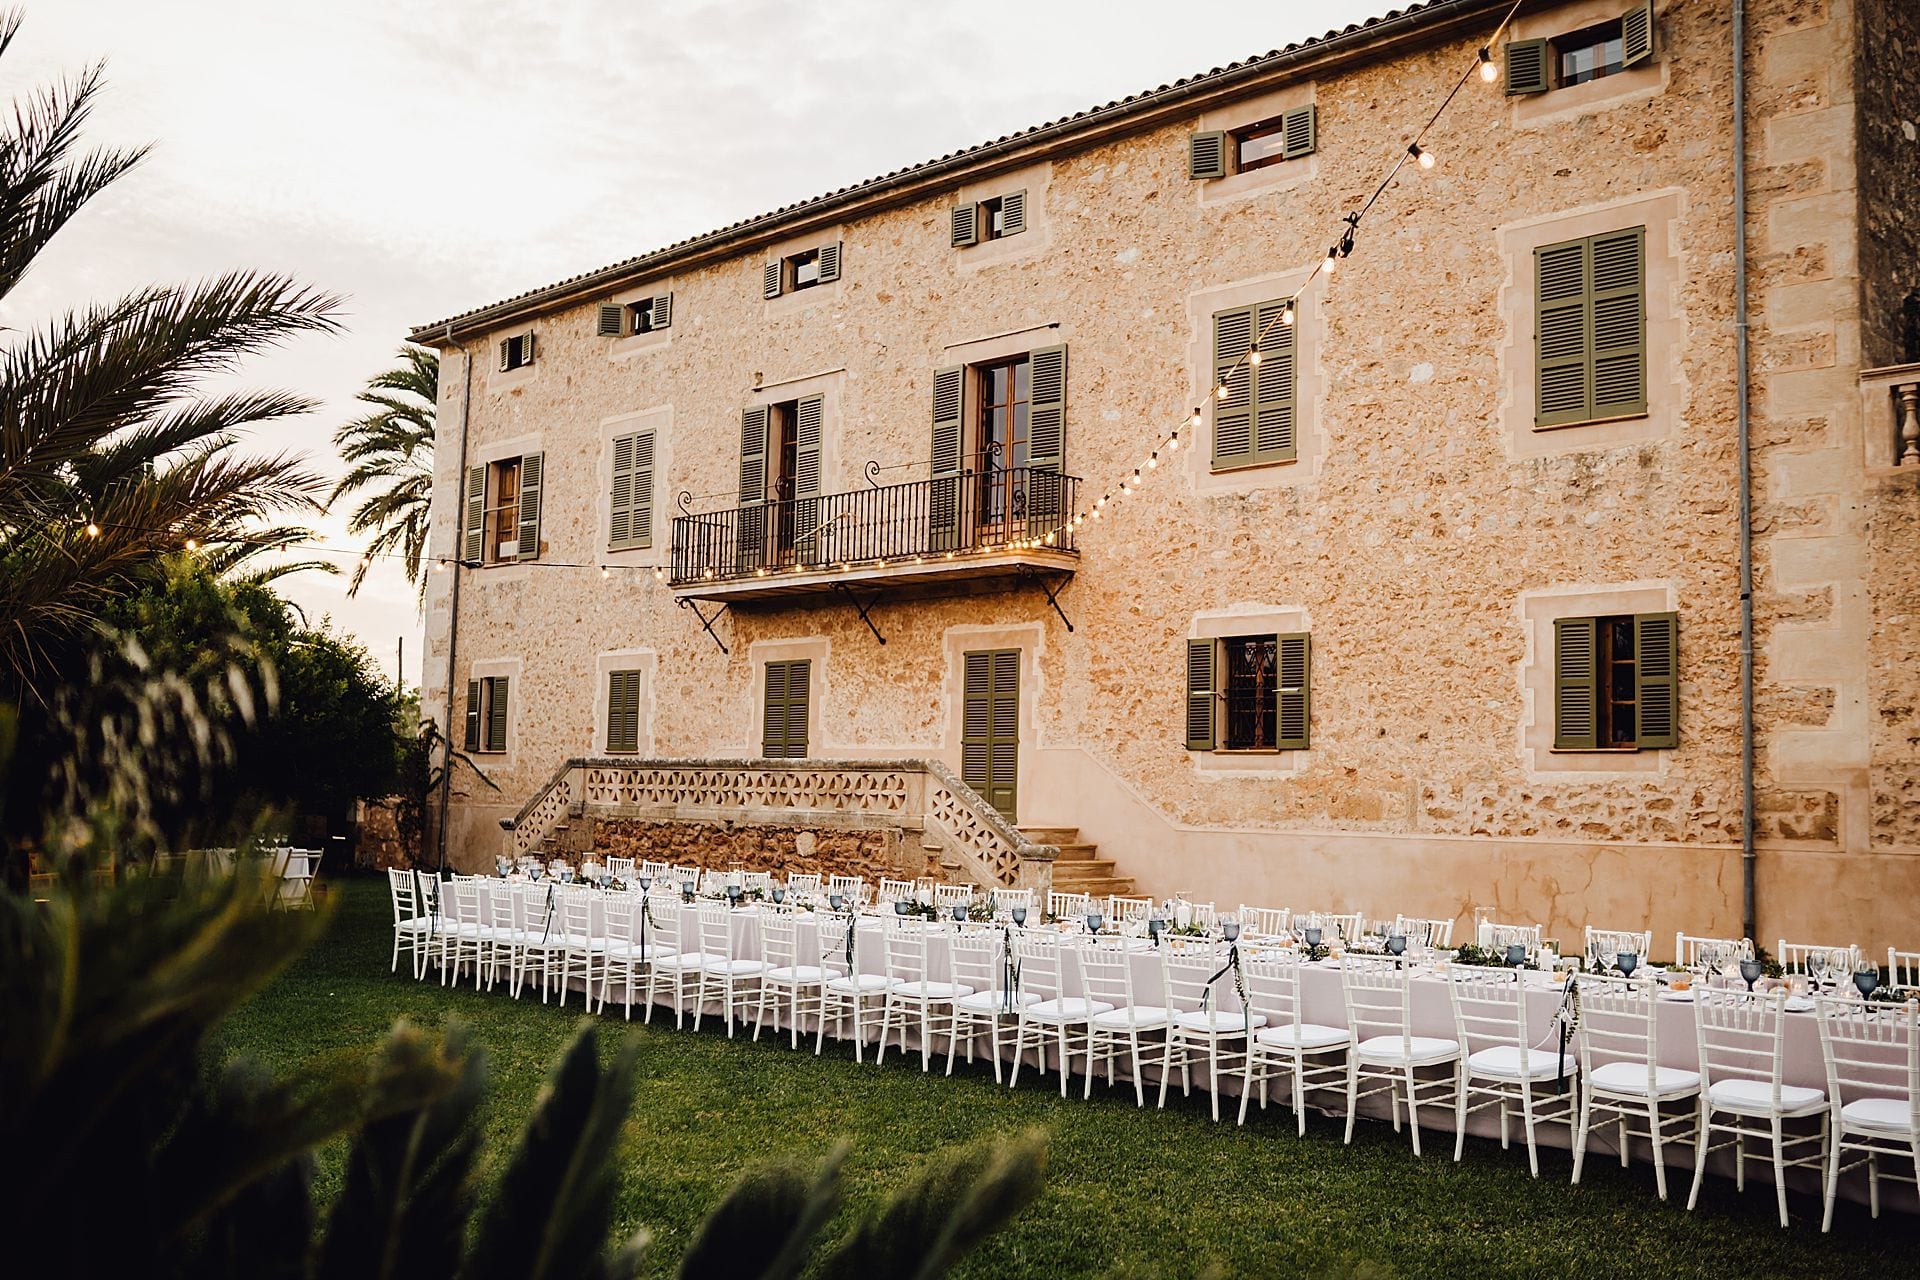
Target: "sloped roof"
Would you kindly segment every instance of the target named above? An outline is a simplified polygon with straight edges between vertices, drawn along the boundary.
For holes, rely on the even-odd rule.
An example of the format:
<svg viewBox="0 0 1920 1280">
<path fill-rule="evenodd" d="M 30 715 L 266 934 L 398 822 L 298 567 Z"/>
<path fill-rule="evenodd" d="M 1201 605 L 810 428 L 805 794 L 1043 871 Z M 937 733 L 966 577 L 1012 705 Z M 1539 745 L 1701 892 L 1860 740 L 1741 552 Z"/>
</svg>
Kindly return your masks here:
<svg viewBox="0 0 1920 1280">
<path fill-rule="evenodd" d="M 802 229 L 806 223 L 941 178 L 991 166 L 993 162 L 1035 146 L 1142 119 L 1156 110 L 1242 85 L 1303 63 L 1320 61 L 1433 29 L 1502 5 L 1508 0 L 1425 0 L 1310 39 L 1165 84 L 766 212 L 647 252 L 418 327 L 409 335 L 412 341 L 433 345 L 475 330 L 512 321 L 544 309 L 668 271 L 687 262 L 725 254 Z"/>
</svg>

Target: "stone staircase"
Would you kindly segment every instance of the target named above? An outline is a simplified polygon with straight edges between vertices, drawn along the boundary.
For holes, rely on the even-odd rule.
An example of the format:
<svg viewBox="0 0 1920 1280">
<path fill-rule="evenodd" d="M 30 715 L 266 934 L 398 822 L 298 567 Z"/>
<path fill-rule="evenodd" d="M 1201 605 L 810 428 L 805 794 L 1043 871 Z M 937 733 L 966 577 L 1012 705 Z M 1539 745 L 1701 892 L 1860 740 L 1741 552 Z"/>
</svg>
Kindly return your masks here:
<svg viewBox="0 0 1920 1280">
<path fill-rule="evenodd" d="M 1088 893 L 1096 897 L 1112 895 L 1135 896 L 1134 878 L 1115 875 L 1115 861 L 1098 857 L 1098 845 L 1081 841 L 1079 829 L 1070 827 L 1020 827 L 1019 831 L 1031 841 L 1058 847 L 1059 854 L 1052 871 L 1052 888 L 1059 892 Z"/>
</svg>

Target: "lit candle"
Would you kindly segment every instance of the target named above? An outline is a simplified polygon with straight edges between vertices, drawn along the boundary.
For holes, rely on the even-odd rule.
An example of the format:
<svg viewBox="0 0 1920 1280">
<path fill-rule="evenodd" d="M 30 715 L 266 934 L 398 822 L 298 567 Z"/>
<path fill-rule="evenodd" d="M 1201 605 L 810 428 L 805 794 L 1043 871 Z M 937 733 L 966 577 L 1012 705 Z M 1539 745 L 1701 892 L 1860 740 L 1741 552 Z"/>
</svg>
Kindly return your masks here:
<svg viewBox="0 0 1920 1280">
<path fill-rule="evenodd" d="M 1190 905 L 1186 901 L 1181 901 L 1176 904 L 1174 911 L 1174 920 L 1177 928 L 1186 928 L 1191 924 L 1192 914 Z"/>
<path fill-rule="evenodd" d="M 922 905 L 929 905 L 932 900 L 932 891 L 929 886 L 921 885 L 916 890 L 915 898 L 918 903 Z"/>
</svg>

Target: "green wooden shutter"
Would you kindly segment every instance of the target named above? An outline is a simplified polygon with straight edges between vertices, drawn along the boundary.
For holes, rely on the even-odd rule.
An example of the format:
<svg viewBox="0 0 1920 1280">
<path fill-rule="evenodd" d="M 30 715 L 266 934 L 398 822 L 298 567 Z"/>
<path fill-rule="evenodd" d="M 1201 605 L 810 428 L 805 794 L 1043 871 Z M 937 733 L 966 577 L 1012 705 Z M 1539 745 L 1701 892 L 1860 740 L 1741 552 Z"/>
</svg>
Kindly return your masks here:
<svg viewBox="0 0 1920 1280">
<path fill-rule="evenodd" d="M 1597 618 L 1588 617 L 1555 619 L 1554 688 L 1554 746 L 1559 749 L 1592 750 L 1597 748 L 1598 651 Z"/>
<path fill-rule="evenodd" d="M 524 454 L 521 458 L 516 560 L 526 561 L 538 559 L 540 548 L 542 491 L 543 487 L 543 453 Z"/>
<path fill-rule="evenodd" d="M 1012 823 L 1017 813 L 1019 683 L 1019 650 L 971 651 L 963 658 L 962 780 Z"/>
<path fill-rule="evenodd" d="M 1276 748 L 1283 750 L 1304 750 L 1310 746 L 1310 636 L 1305 633 L 1277 634 L 1276 729 Z"/>
<path fill-rule="evenodd" d="M 1298 327 L 1280 321 L 1287 304 L 1285 299 L 1259 305 L 1253 316 L 1253 334 L 1260 339 L 1262 361 L 1253 378 L 1254 401 L 1251 407 L 1253 461 L 1265 463 L 1297 460 L 1296 373 L 1295 335 Z"/>
<path fill-rule="evenodd" d="M 1636 700 L 1638 716 L 1636 746 L 1643 749 L 1676 747 L 1677 743 L 1677 613 L 1638 614 L 1635 618 L 1635 652 Z"/>
<path fill-rule="evenodd" d="M 1189 180 L 1204 180 L 1222 178 L 1227 175 L 1228 142 L 1226 133 L 1222 131 L 1208 131 L 1191 134 L 1189 146 Z"/>
<path fill-rule="evenodd" d="M 625 331 L 625 306 L 616 302 L 604 302 L 599 304 L 596 331 L 596 336 L 622 336 Z"/>
<path fill-rule="evenodd" d="M 652 297 L 650 301 L 650 325 L 653 330 L 665 329 L 671 326 L 673 303 L 673 293 L 669 291 Z"/>
<path fill-rule="evenodd" d="M 762 404 L 744 409 L 742 418 L 736 554 L 739 568 L 750 569 L 761 563 L 764 539 L 768 434 L 768 408 Z"/>
<path fill-rule="evenodd" d="M 810 660 L 794 660 L 787 663 L 786 757 L 804 760 L 809 754 L 808 729 L 810 694 Z"/>
<path fill-rule="evenodd" d="M 768 662 L 764 668 L 763 713 L 763 757 L 780 758 L 785 756 L 787 692 L 787 664 L 783 662 Z"/>
<path fill-rule="evenodd" d="M 962 420 L 964 373 L 963 366 L 935 370 L 932 403 L 932 433 L 929 504 L 928 509 L 930 545 L 933 550 L 950 550 L 960 545 L 964 511 L 963 444 L 964 433 Z"/>
<path fill-rule="evenodd" d="M 793 533 L 799 539 L 795 549 L 802 563 L 810 563 L 817 558 L 817 534 L 820 521 L 820 460 L 823 422 L 823 395 L 814 395 L 798 399 L 795 408 L 795 459 Z"/>
<path fill-rule="evenodd" d="M 487 467 L 483 465 L 468 469 L 467 480 L 465 518 L 461 542 L 461 559 L 468 563 L 479 563 L 484 555 L 485 500 Z"/>
<path fill-rule="evenodd" d="M 639 438 L 636 434 L 616 438 L 613 443 L 613 467 L 609 508 L 608 541 L 610 549 L 624 549 L 632 544 L 633 490 L 635 451 Z"/>
<path fill-rule="evenodd" d="M 818 253 L 818 282 L 823 284 L 838 280 L 841 274 L 842 241 L 833 241 L 820 246 Z"/>
<path fill-rule="evenodd" d="M 1253 462 L 1254 451 L 1251 371 L 1242 358 L 1249 350 L 1253 331 L 1255 307 L 1243 307 L 1217 313 L 1214 318 L 1213 388 L 1225 381 L 1228 391 L 1226 398 L 1213 397 L 1214 425 L 1212 465 L 1217 471 Z"/>
<path fill-rule="evenodd" d="M 1642 0 L 1625 11 L 1621 17 L 1623 67 L 1628 68 L 1637 67 L 1652 60 L 1655 50 L 1655 26 L 1652 0 Z"/>
<path fill-rule="evenodd" d="M 606 750 L 610 753 L 633 753 L 638 751 L 639 705 L 641 671 L 616 671 L 609 674 Z"/>
<path fill-rule="evenodd" d="M 1536 426 L 1551 426 L 1586 421 L 1592 417 L 1589 241 L 1581 240 L 1535 249 L 1536 280 Z"/>
<path fill-rule="evenodd" d="M 1645 345 L 1645 226 L 1592 237 L 1590 244 L 1591 279 L 1592 417 L 1605 418 L 1645 413 L 1647 409 L 1647 359 Z"/>
<path fill-rule="evenodd" d="M 499 345 L 499 370 L 503 372 L 510 370 L 511 351 L 513 339 L 509 338 L 501 341 Z"/>
<path fill-rule="evenodd" d="M 1505 92 L 1511 96 L 1545 93 L 1550 87 L 1548 42 L 1543 38 L 1508 42 L 1503 51 L 1505 66 Z"/>
<path fill-rule="evenodd" d="M 634 463 L 631 497 L 631 547 L 651 547 L 652 541 L 653 500 L 655 461 L 655 436 L 653 432 L 645 432 L 635 436 Z"/>
<path fill-rule="evenodd" d="M 1062 512 L 1060 476 L 1064 467 L 1064 418 L 1066 406 L 1067 346 L 1062 344 L 1029 352 L 1029 380 L 1028 443 L 1029 488 L 1026 507 L 1027 519 L 1048 523 Z"/>
<path fill-rule="evenodd" d="M 509 715 L 509 677 L 496 677 L 488 680 L 486 749 L 491 752 L 504 752 L 507 748 L 507 735 Z"/>
<path fill-rule="evenodd" d="M 784 262 L 780 258 L 763 264 L 763 297 L 770 299 L 781 295 L 784 270 Z"/>
<path fill-rule="evenodd" d="M 465 718 L 464 746 L 467 751 L 479 751 L 481 744 L 482 709 L 482 683 L 478 680 L 468 680 L 467 685 L 467 696 Z"/>
<path fill-rule="evenodd" d="M 1215 679 L 1218 643 L 1212 639 L 1196 639 L 1187 641 L 1187 658 L 1186 745 L 1188 750 L 1209 751 L 1216 749 L 1216 700 Z"/>
<path fill-rule="evenodd" d="M 1317 146 L 1317 131 L 1316 108 L 1313 103 L 1284 112 L 1282 124 L 1283 158 L 1289 159 L 1307 155 L 1315 151 Z"/>
<path fill-rule="evenodd" d="M 978 243 L 979 205 L 969 202 L 952 208 L 950 216 L 950 243 L 952 247 L 966 247 Z"/>
<path fill-rule="evenodd" d="M 1023 232 L 1026 228 L 1026 193 L 1023 189 L 1008 193 L 1001 197 L 1002 236 L 1009 236 Z"/>
</svg>

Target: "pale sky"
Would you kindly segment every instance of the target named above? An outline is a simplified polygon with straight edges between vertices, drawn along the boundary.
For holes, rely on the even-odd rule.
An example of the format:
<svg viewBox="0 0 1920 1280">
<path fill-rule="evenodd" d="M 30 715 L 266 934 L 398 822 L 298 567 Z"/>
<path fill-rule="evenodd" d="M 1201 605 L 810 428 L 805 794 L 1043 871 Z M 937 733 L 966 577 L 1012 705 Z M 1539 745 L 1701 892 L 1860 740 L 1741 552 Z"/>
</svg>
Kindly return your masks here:
<svg viewBox="0 0 1920 1280">
<path fill-rule="evenodd" d="M 1391 8 L 1394 0 L 1179 0 L 974 0 L 963 7 L 890 0 L 284 0 L 29 0 L 23 32 L 1 67 L 9 97 L 104 58 L 108 85 L 86 136 L 95 145 L 158 144 L 149 159 L 76 218 L 0 310 L 0 325 L 30 329 L 55 313 L 156 282 L 183 282 L 237 267 L 285 271 L 348 298 L 343 336 L 302 340 L 249 366 L 248 382 L 300 391 L 323 402 L 323 411 L 254 437 L 257 450 L 291 450 L 331 477 L 341 470 L 329 440 L 366 378 L 388 366 L 407 329 L 817 194 L 1340 27 Z M 342 575 L 283 578 L 285 594 L 363 640 L 390 672 L 404 636 L 407 682 L 418 683 L 422 625 L 400 569 L 383 562 L 351 601 Z M 342 512 L 313 521 L 320 543 L 348 548 Z"/>
</svg>

